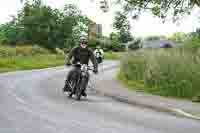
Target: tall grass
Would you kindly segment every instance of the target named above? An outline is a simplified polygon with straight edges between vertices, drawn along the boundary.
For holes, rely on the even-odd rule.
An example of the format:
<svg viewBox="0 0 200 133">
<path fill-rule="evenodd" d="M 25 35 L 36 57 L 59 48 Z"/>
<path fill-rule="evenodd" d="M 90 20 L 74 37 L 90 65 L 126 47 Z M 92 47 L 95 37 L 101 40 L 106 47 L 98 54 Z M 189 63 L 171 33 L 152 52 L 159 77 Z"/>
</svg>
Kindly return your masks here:
<svg viewBox="0 0 200 133">
<path fill-rule="evenodd" d="M 143 90 L 149 92 L 165 96 L 170 96 L 186 98 L 192 98 L 192 97 L 200 94 L 200 51 L 196 51 L 195 54 L 191 49 L 177 48 L 172 49 L 155 49 L 141 50 L 135 53 L 131 53 L 123 60 L 121 64 L 119 77 L 127 83 L 132 82 L 142 84 Z"/>
</svg>

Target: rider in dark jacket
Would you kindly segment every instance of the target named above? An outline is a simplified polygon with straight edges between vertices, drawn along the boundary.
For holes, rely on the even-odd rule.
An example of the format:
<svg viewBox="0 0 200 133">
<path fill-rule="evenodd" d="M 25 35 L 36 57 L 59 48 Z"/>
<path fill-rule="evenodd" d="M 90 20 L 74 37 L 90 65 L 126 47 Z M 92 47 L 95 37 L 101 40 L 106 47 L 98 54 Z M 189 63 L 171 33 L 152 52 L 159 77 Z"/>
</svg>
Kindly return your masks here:
<svg viewBox="0 0 200 133">
<path fill-rule="evenodd" d="M 80 62 L 82 64 L 86 64 L 88 65 L 90 59 L 92 61 L 94 68 L 93 72 L 96 74 L 98 73 L 98 64 L 94 55 L 92 51 L 92 50 L 87 47 L 87 39 L 83 37 L 80 40 L 80 46 L 72 49 L 69 54 L 66 62 L 66 65 L 77 64 L 75 63 Z M 65 85 L 63 89 L 64 92 L 69 91 L 70 91 L 68 86 L 68 82 L 70 78 L 70 77 L 73 73 L 77 73 L 78 72 L 75 68 L 71 70 L 68 74 L 66 80 Z M 85 96 L 86 96 L 85 90 L 82 95 Z M 89 80 L 89 77 L 88 78 Z"/>
</svg>

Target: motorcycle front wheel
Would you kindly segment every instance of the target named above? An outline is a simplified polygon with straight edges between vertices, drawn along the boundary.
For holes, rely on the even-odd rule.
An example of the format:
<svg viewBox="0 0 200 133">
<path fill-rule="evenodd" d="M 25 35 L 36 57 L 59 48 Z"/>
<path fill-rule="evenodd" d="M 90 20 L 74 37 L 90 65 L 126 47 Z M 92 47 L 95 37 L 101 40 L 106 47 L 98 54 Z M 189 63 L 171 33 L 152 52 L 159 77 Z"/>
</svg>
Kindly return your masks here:
<svg viewBox="0 0 200 133">
<path fill-rule="evenodd" d="M 80 84 L 79 85 L 76 89 L 76 98 L 79 102 L 80 98 L 81 100 L 82 92 L 85 90 L 87 82 L 87 78 L 86 77 L 82 77 L 81 80 Z"/>
</svg>

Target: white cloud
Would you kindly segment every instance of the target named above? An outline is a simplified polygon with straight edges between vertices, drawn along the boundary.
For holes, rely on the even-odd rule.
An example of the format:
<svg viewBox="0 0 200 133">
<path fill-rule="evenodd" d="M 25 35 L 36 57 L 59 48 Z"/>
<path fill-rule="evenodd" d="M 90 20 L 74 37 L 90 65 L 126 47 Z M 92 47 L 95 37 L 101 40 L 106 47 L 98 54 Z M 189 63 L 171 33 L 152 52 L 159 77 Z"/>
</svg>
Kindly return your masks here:
<svg viewBox="0 0 200 133">
<path fill-rule="evenodd" d="M 186 17 L 182 20 L 180 20 L 180 24 L 176 24 L 168 21 L 164 23 L 162 23 L 160 19 L 156 18 L 151 15 L 146 13 L 142 15 L 138 21 L 136 22 L 132 22 L 132 24 L 133 28 L 132 33 L 137 36 L 141 36 L 156 35 L 161 35 L 159 34 L 165 35 L 170 34 L 174 32 L 189 32 L 197 30 L 195 29 L 199 27 L 200 27 L 200 22 L 199 24 L 198 19 L 197 17 L 200 11 L 200 10 L 196 8 L 192 13 L 191 15 Z"/>
<path fill-rule="evenodd" d="M 10 15 L 16 15 L 18 10 L 19 10 L 21 5 L 20 0 L 2 0 L 0 3 L 0 22 L 1 24 L 7 22 L 11 19 Z"/>
</svg>

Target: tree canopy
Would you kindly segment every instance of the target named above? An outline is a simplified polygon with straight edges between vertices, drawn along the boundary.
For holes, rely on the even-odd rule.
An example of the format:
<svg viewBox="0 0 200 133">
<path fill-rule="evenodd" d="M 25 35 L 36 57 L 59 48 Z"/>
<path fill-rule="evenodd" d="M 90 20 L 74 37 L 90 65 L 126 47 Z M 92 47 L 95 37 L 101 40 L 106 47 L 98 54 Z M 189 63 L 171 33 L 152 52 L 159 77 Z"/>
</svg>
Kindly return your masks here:
<svg viewBox="0 0 200 133">
<path fill-rule="evenodd" d="M 45 5 L 41 0 L 34 0 L 30 1 L 26 0 L 28 1 L 24 1 L 22 9 L 18 13 L 16 17 L 13 17 L 12 21 L 0 26 L 0 40 L 1 42 L 13 45 L 22 44 L 29 44 L 34 45 L 36 44 L 46 48 L 53 49 L 57 47 L 61 48 L 74 46 L 76 44 L 77 40 L 82 33 L 87 33 L 89 20 L 86 16 L 82 15 L 80 10 L 76 6 L 72 4 L 66 4 L 63 10 L 53 9 L 49 6 Z"/>
<path fill-rule="evenodd" d="M 194 9 L 194 7 L 200 7 L 200 0 L 110 0 L 111 1 L 115 1 L 116 4 L 122 6 L 116 14 L 115 20 L 117 24 L 117 28 L 122 27 L 127 24 L 127 18 L 138 19 L 139 16 L 144 12 L 149 12 L 158 17 L 162 19 L 163 21 L 164 22 L 169 19 L 174 21 L 175 22 L 178 20 L 191 13 L 192 9 Z"/>
<path fill-rule="evenodd" d="M 117 0 L 120 5 L 122 5 L 123 9 L 122 13 L 125 15 L 131 15 L 134 19 L 138 17 L 142 12 L 147 11 L 151 12 L 154 15 L 159 17 L 164 20 L 168 17 L 173 17 L 171 18 L 175 21 L 179 19 L 186 14 L 190 14 L 192 10 L 195 6 L 200 7 L 200 1 L 198 0 Z"/>
</svg>

